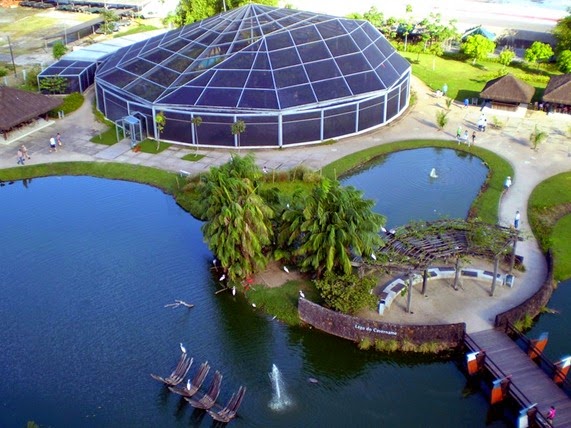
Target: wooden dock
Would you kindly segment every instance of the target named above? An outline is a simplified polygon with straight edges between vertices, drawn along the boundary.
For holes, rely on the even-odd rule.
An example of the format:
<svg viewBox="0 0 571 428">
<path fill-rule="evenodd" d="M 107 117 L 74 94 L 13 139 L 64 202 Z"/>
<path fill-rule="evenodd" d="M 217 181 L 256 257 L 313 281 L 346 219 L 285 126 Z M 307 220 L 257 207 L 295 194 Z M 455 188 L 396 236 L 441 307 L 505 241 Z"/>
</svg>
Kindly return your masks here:
<svg viewBox="0 0 571 428">
<path fill-rule="evenodd" d="M 485 351 L 485 367 L 498 378 L 504 378 L 511 375 L 511 382 L 509 386 L 509 392 L 520 404 L 523 409 L 536 403 L 539 414 L 537 419 L 540 426 L 549 426 L 545 420 L 545 418 L 551 405 L 555 406 L 557 413 L 553 423 L 553 427 L 571 427 L 571 398 L 539 367 L 529 357 L 509 336 L 501 331 L 491 329 L 478 332 L 467 335 L 466 344 L 474 352 Z"/>
</svg>

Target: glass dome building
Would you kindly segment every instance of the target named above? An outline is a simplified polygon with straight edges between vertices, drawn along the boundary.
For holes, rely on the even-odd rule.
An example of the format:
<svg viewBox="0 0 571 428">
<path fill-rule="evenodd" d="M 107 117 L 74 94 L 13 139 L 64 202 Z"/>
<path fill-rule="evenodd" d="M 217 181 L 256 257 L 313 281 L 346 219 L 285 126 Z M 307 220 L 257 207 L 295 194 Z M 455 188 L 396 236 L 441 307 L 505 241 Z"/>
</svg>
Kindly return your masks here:
<svg viewBox="0 0 571 428">
<path fill-rule="evenodd" d="M 154 116 L 163 111 L 166 121 L 160 140 L 202 146 L 249 147 L 287 146 L 312 143 L 359 133 L 392 121 L 408 107 L 410 88 L 410 65 L 370 23 L 308 12 L 250 4 L 128 46 L 109 56 L 99 67 L 95 76 L 97 105 L 107 118 L 117 121 L 129 115 L 139 118 L 148 135 L 153 138 L 158 136 Z M 232 124 L 242 120 L 246 126 L 242 134 L 232 135 Z"/>
</svg>

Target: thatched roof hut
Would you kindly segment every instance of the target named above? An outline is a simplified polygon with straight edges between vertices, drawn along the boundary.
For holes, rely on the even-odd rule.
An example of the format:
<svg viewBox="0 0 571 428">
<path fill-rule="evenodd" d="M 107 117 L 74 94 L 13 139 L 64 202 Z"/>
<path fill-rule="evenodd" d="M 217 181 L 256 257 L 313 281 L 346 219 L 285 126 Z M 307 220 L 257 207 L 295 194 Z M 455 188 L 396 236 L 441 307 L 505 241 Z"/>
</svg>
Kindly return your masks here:
<svg viewBox="0 0 571 428">
<path fill-rule="evenodd" d="M 43 115 L 59 106 L 62 102 L 61 99 L 12 88 L 0 86 L 0 131 L 6 139 L 7 132 L 24 123 Z"/>
<path fill-rule="evenodd" d="M 519 104 L 530 102 L 535 92 L 535 88 L 510 74 L 488 81 L 482 92 L 480 93 L 480 97 L 484 99 L 491 100 L 493 107 L 512 109 L 516 109 Z"/>
<path fill-rule="evenodd" d="M 564 105 L 571 105 L 571 74 L 563 74 L 565 75 L 552 76 L 544 92 L 542 99 L 545 102 Z"/>
</svg>

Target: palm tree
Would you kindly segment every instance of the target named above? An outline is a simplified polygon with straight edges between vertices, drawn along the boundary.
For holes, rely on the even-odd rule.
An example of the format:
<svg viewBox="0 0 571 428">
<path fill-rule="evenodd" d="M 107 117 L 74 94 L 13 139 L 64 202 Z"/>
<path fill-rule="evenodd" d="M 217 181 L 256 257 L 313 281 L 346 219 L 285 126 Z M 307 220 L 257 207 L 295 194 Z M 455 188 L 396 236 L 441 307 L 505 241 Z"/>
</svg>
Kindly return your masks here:
<svg viewBox="0 0 571 428">
<path fill-rule="evenodd" d="M 191 120 L 192 125 L 194 126 L 195 138 L 196 151 L 198 151 L 198 128 L 202 123 L 202 118 L 199 116 L 194 116 Z"/>
<path fill-rule="evenodd" d="M 530 135 L 530 140 L 533 150 L 538 151 L 539 146 L 548 136 L 547 132 L 540 130 L 536 124 L 534 128 L 534 129 Z"/>
<path fill-rule="evenodd" d="M 439 132 L 441 130 L 447 125 L 448 121 L 448 112 L 443 111 L 439 110 L 436 115 L 436 121 Z"/>
<path fill-rule="evenodd" d="M 158 135 L 157 136 L 157 153 L 160 147 L 160 135 L 164 129 L 164 128 L 166 124 L 166 119 L 165 115 L 163 111 L 159 111 L 155 116 L 155 122 L 157 130 Z"/>
<path fill-rule="evenodd" d="M 301 257 L 300 268 L 304 271 L 314 270 L 320 278 L 323 271 L 338 271 L 346 274 L 351 272 L 351 259 L 353 255 L 368 257 L 382 244 L 378 233 L 385 220 L 384 217 L 372 211 L 374 201 L 363 199 L 361 192 L 352 187 L 342 187 L 338 182 L 325 179 L 309 193 L 299 192 L 295 194 L 292 208 L 285 210 L 282 216 L 282 224 L 278 240 L 281 248 L 276 254 L 276 259 L 291 256 Z"/>
</svg>

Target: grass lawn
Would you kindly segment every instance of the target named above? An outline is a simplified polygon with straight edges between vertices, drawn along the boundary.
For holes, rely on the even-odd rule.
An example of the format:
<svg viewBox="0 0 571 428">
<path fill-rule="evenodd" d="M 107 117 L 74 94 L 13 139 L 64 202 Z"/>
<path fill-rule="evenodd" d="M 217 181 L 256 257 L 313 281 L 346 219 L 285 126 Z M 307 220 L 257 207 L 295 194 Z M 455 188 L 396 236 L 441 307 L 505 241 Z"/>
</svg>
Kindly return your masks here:
<svg viewBox="0 0 571 428">
<path fill-rule="evenodd" d="M 146 139 L 139 143 L 138 146 L 140 147 L 140 151 L 146 153 L 152 154 L 156 154 L 161 152 L 165 150 L 169 147 L 171 146 L 171 144 L 160 142 L 158 148 L 157 146 L 157 142 L 154 140 Z"/>
<path fill-rule="evenodd" d="M 332 178 L 338 178 L 356 169 L 377 157 L 401 150 L 408 150 L 425 147 L 443 147 L 470 153 L 482 159 L 487 165 L 489 169 L 487 180 L 478 196 L 473 203 L 469 215 L 470 219 L 477 217 L 482 221 L 493 224 L 497 223 L 499 202 L 503 189 L 503 183 L 506 176 L 514 176 L 513 168 L 507 161 L 490 151 L 480 147 L 461 145 L 451 141 L 435 140 L 410 140 L 395 143 L 385 144 L 354 153 L 337 160 L 323 168 L 323 175 Z"/>
<path fill-rule="evenodd" d="M 110 146 L 117 143 L 117 136 L 115 126 L 111 127 L 107 130 L 102 133 L 91 138 L 90 141 L 97 144 L 101 144 Z"/>
<path fill-rule="evenodd" d="M 426 54 L 398 52 L 411 62 L 413 74 L 435 91 L 442 88 L 445 82 L 448 86 L 448 96 L 459 101 L 469 98 L 478 97 L 487 82 L 504 74 L 503 66 L 497 62 L 489 61 L 473 64 L 471 60 L 460 61 L 452 57 L 438 57 Z M 514 65 L 507 67 L 506 71 L 534 86 L 536 90 L 533 101 L 539 101 L 549 80 L 549 73 L 541 69 L 530 69 L 519 63 L 515 63 Z M 552 74 L 560 74 L 558 71 Z"/>
<path fill-rule="evenodd" d="M 192 153 L 184 156 L 180 159 L 192 162 L 195 162 L 205 157 L 206 156 L 202 154 L 198 154 Z"/>
<path fill-rule="evenodd" d="M 151 31 L 158 30 L 159 28 L 152 25 L 144 24 L 136 21 L 132 21 L 132 25 L 128 27 L 128 30 L 122 31 L 114 35 L 113 34 L 113 38 L 117 38 L 122 37 L 133 34 L 141 33 Z"/>
<path fill-rule="evenodd" d="M 571 214 L 567 214 L 558 221 L 553 229 L 552 236 L 552 244 L 554 260 L 554 276 L 556 280 L 563 280 L 571 277 Z"/>
</svg>

